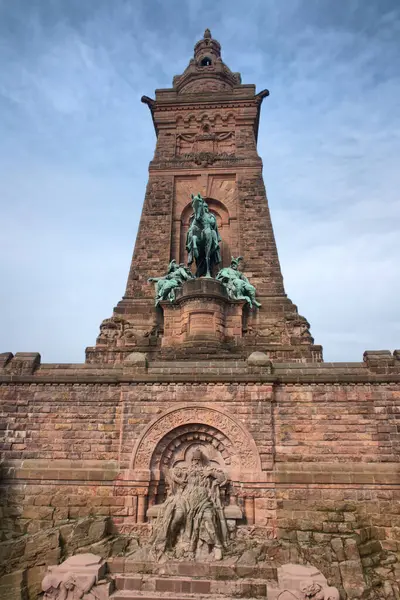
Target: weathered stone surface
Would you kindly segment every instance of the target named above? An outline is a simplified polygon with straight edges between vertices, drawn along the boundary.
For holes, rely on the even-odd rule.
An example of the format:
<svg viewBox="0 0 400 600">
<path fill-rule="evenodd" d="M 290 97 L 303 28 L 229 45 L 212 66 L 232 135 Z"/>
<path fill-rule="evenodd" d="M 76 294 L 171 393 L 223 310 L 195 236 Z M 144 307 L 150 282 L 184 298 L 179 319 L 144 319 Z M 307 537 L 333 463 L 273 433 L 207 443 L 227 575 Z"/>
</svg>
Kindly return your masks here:
<svg viewBox="0 0 400 600">
<path fill-rule="evenodd" d="M 285 589 L 300 589 L 300 583 L 307 579 L 311 579 L 325 586 L 327 585 L 326 579 L 320 571 L 315 567 L 297 564 L 288 563 L 278 568 L 278 583 L 280 588 Z"/>
<path fill-rule="evenodd" d="M 147 358 L 145 354 L 144 353 L 136 352 L 131 352 L 124 360 L 124 362 L 130 366 L 143 367 L 147 367 Z"/>
<path fill-rule="evenodd" d="M 44 558 L 50 551 L 58 550 L 59 546 L 59 531 L 47 530 L 46 531 L 42 531 L 28 538 L 25 548 L 24 556 L 25 560 L 30 560 L 35 557 L 35 559 Z"/>
<path fill-rule="evenodd" d="M 250 354 L 247 360 L 247 362 L 250 366 L 267 367 L 271 367 L 271 361 L 267 354 L 264 353 L 259 351 L 257 351 Z"/>
<path fill-rule="evenodd" d="M 26 597 L 27 590 L 26 575 L 25 570 L 19 570 L 12 573 L 5 575 L 0 578 L 0 598 L 4 598 L 4 600 L 22 600 L 22 598 Z"/>
<path fill-rule="evenodd" d="M 69 558 L 61 564 L 48 567 L 47 571 L 43 578 L 41 586 L 44 600 L 73 600 L 84 597 L 90 600 L 107 600 L 112 590 L 111 583 L 106 574 L 107 572 L 106 564 L 101 557 L 88 553 L 90 554 L 81 554 Z"/>
<path fill-rule="evenodd" d="M 71 523 L 60 527 L 60 533 L 64 547 L 66 548 L 68 553 L 74 553 L 79 547 L 85 547 L 98 542 L 107 535 L 109 527 L 108 517 L 104 517 L 102 518 L 89 518 L 83 519 L 75 523 Z"/>
<path fill-rule="evenodd" d="M 350 560 L 340 563 L 340 569 L 344 589 L 350 599 L 354 598 L 358 598 L 366 591 L 367 585 L 363 574 L 361 562 L 356 560 Z"/>
<path fill-rule="evenodd" d="M 331 544 L 336 556 L 337 560 L 341 562 L 346 560 L 346 555 L 344 549 L 343 542 L 341 538 L 334 538 L 331 540 Z"/>
</svg>

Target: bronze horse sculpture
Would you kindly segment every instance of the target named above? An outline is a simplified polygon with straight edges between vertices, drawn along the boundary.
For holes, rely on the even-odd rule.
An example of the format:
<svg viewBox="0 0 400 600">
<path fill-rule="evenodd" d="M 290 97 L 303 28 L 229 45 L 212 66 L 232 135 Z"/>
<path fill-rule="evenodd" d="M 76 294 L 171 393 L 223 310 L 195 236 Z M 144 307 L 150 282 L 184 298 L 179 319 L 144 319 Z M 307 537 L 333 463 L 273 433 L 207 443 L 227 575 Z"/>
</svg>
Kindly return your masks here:
<svg viewBox="0 0 400 600">
<path fill-rule="evenodd" d="M 188 254 L 188 267 L 195 261 L 196 265 L 196 277 L 212 277 L 213 267 L 221 262 L 220 244 L 221 240 L 218 230 L 217 222 L 215 217 L 210 211 L 207 203 L 200 194 L 195 195 L 191 194 L 193 212 L 186 240 L 186 247 Z"/>
</svg>

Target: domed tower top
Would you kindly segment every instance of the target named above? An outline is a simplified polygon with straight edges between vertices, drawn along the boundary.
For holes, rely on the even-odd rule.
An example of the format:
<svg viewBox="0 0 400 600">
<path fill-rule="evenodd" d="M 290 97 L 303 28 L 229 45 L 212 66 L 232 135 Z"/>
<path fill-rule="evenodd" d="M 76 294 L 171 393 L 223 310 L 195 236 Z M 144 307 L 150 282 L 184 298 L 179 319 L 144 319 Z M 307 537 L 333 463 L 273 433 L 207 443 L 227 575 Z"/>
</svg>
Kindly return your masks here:
<svg viewBox="0 0 400 600">
<path fill-rule="evenodd" d="M 194 59 L 196 63 L 202 66 L 209 66 L 218 59 L 221 60 L 221 47 L 220 43 L 216 40 L 212 39 L 211 31 L 207 28 L 204 33 L 203 38 L 195 44 L 194 51 Z"/>
<path fill-rule="evenodd" d="M 217 40 L 213 39 L 210 30 L 206 29 L 204 33 L 203 38 L 196 43 L 194 49 L 194 56 L 190 61 L 189 65 L 182 75 L 173 77 L 173 87 L 180 93 L 217 92 L 227 92 L 232 91 L 233 87 L 237 86 L 241 84 L 241 77 L 239 73 L 233 73 L 223 62 L 221 56 L 221 45 Z"/>
</svg>

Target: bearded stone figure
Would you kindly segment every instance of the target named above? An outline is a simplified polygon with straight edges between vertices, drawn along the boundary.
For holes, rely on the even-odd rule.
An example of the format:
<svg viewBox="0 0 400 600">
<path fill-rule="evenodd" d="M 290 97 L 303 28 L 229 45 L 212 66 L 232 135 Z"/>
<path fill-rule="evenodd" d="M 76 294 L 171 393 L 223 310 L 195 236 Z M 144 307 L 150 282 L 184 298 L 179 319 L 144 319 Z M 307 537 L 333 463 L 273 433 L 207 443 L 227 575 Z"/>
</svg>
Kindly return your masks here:
<svg viewBox="0 0 400 600">
<path fill-rule="evenodd" d="M 188 468 L 178 466 L 170 469 L 166 476 L 169 487 L 169 494 L 165 502 L 161 505 L 154 527 L 152 539 L 153 550 L 158 560 L 164 554 L 180 558 L 193 559 L 198 556 L 212 553 L 215 560 L 222 560 L 223 550 L 228 539 L 228 530 L 221 498 L 221 490 L 227 483 L 227 479 L 224 473 L 219 469 L 204 465 L 204 457 L 200 450 L 195 450 Z"/>
</svg>

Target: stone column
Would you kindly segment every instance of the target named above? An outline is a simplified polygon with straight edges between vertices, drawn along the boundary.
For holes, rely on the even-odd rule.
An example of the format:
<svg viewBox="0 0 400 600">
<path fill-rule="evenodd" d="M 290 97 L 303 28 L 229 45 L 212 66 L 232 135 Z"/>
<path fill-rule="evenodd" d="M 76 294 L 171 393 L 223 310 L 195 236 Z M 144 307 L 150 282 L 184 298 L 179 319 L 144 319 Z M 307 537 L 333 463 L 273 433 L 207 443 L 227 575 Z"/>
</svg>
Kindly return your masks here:
<svg viewBox="0 0 400 600">
<path fill-rule="evenodd" d="M 138 495 L 137 512 L 137 522 L 139 523 L 143 523 L 145 522 L 146 512 L 146 496 L 144 495 Z"/>
<path fill-rule="evenodd" d="M 245 514 L 248 526 L 249 525 L 253 525 L 255 521 L 255 515 L 254 498 L 252 497 L 246 496 L 244 502 Z"/>
</svg>

